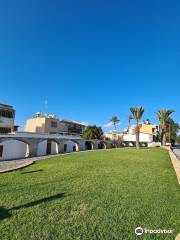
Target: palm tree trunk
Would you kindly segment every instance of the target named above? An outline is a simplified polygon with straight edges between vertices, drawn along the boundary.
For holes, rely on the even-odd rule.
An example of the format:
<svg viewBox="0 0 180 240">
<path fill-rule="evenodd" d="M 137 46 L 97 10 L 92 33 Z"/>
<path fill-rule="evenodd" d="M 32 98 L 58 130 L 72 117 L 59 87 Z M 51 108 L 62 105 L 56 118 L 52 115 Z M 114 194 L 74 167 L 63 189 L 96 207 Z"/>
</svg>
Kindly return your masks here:
<svg viewBox="0 0 180 240">
<path fill-rule="evenodd" d="M 135 130 L 136 136 L 136 148 L 139 148 L 140 147 L 139 140 L 139 127 L 140 126 L 136 125 L 136 132 Z"/>
<path fill-rule="evenodd" d="M 164 131 L 162 138 L 162 145 L 165 145 L 166 143 L 166 135 Z"/>
<path fill-rule="evenodd" d="M 161 144 L 162 146 L 166 144 L 166 132 L 164 128 L 162 126 L 160 130 Z"/>
<path fill-rule="evenodd" d="M 161 146 L 163 145 L 163 130 L 160 124 L 159 129 L 160 138 Z"/>
</svg>

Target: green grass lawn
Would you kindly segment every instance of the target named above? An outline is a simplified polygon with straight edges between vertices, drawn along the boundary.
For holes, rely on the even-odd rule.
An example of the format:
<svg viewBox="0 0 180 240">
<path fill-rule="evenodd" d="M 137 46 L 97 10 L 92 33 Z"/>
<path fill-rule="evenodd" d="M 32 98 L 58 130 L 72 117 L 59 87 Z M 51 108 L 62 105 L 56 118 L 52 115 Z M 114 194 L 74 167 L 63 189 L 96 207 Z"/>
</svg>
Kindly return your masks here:
<svg viewBox="0 0 180 240">
<path fill-rule="evenodd" d="M 0 239 L 4 240 L 8 239 L 11 240 L 15 239 L 22 240 L 31 239 L 44 240 L 48 239 L 53 240 L 95 239 L 110 240 L 116 239 L 121 240 L 146 239 L 174 239 L 180 229 L 180 189 L 167 151 L 162 149 L 113 149 L 115 150 L 78 153 L 66 155 L 38 162 L 31 166 L 24 169 L 0 175 Z M 138 226 L 151 229 L 173 229 L 175 234 L 167 235 L 144 235 L 143 238 L 136 237 L 134 230 Z"/>
</svg>

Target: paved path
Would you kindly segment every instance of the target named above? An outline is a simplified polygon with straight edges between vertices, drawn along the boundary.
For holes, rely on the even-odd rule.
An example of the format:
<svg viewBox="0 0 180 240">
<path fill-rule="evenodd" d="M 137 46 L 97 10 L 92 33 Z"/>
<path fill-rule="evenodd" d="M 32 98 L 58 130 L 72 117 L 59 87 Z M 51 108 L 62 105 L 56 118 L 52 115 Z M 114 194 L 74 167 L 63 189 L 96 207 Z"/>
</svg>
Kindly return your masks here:
<svg viewBox="0 0 180 240">
<path fill-rule="evenodd" d="M 30 165 L 34 162 L 32 160 L 28 159 L 23 159 L 21 160 L 12 160 L 0 161 L 0 173 L 7 172 L 17 169 L 19 169 Z"/>
<path fill-rule="evenodd" d="M 55 154 L 57 155 L 42 156 L 38 157 L 28 158 L 16 160 L 4 160 L 0 161 L 0 173 L 12 171 L 18 169 L 23 168 L 32 164 L 36 161 L 44 159 L 52 158 L 52 157 L 61 155 L 63 154 Z"/>
<path fill-rule="evenodd" d="M 178 148 L 173 148 L 173 151 L 180 161 L 180 147 Z"/>
</svg>

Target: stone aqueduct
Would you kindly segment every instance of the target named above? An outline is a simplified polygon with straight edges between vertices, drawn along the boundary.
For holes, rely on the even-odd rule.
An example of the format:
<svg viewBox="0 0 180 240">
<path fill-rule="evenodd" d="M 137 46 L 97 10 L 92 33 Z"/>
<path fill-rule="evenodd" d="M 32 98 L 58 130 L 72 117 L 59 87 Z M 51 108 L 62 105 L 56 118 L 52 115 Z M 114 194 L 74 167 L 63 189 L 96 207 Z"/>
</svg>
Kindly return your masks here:
<svg viewBox="0 0 180 240">
<path fill-rule="evenodd" d="M 0 137 L 0 144 L 6 141 L 11 140 L 16 140 L 24 143 L 28 145 L 29 152 L 28 157 L 35 157 L 37 156 L 37 152 L 38 144 L 46 140 L 49 142 L 53 142 L 57 143 L 58 149 L 58 153 L 64 153 L 64 143 L 68 141 L 70 141 L 74 142 L 77 146 L 76 151 L 94 150 L 99 149 L 109 149 L 111 148 L 135 146 L 135 142 L 124 142 L 119 145 L 116 142 L 116 145 L 113 141 L 101 140 L 97 140 L 95 139 L 91 140 L 87 140 L 81 137 L 82 136 L 66 135 L 59 135 L 53 134 L 49 135 L 45 134 L 30 133 L 22 132 L 18 132 L 20 133 L 10 134 L 1 134 Z M 147 143 L 143 142 L 145 143 L 141 143 L 141 146 L 147 146 Z"/>
</svg>

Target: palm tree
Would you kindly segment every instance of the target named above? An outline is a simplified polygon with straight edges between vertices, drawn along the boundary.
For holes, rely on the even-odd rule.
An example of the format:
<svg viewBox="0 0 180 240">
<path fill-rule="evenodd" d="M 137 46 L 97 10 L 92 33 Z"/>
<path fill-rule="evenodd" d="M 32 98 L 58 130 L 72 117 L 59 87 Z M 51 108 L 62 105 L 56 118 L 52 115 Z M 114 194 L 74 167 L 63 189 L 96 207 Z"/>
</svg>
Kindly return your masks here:
<svg viewBox="0 0 180 240">
<path fill-rule="evenodd" d="M 132 114 L 131 116 L 130 114 L 128 117 L 128 132 L 129 134 L 130 123 L 133 118 Z"/>
<path fill-rule="evenodd" d="M 161 145 L 165 145 L 166 143 L 166 134 L 170 118 L 170 115 L 175 111 L 173 110 L 168 109 L 164 109 L 162 110 L 158 110 L 158 113 L 157 111 L 156 116 L 158 120 L 160 123 L 159 128 L 161 143 Z"/>
<path fill-rule="evenodd" d="M 117 116 L 113 116 L 110 121 L 114 126 L 115 130 L 117 129 L 117 125 L 120 121 Z"/>
<path fill-rule="evenodd" d="M 140 126 L 140 121 L 144 112 L 144 108 L 141 106 L 139 107 L 131 107 L 130 110 L 134 119 L 136 120 L 135 135 L 136 133 L 136 147 L 139 148 L 139 142 Z"/>
</svg>

